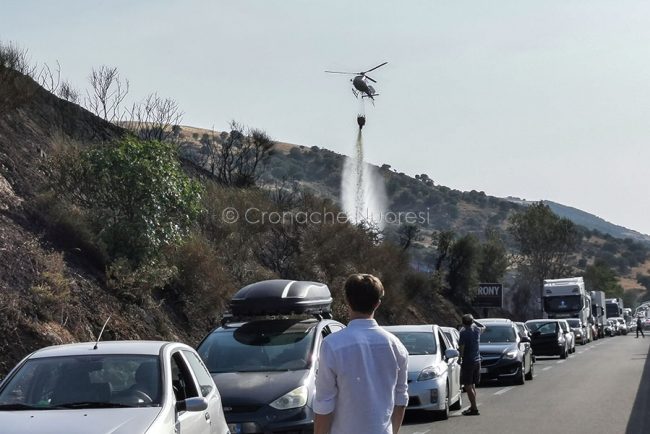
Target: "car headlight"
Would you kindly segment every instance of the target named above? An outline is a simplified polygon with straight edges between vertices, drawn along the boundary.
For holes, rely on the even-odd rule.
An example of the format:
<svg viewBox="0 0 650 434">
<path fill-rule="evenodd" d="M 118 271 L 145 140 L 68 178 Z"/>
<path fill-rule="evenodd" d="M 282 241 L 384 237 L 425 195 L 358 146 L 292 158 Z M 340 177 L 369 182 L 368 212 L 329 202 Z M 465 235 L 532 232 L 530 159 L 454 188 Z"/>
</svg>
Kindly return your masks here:
<svg viewBox="0 0 650 434">
<path fill-rule="evenodd" d="M 302 407 L 306 405 L 308 397 L 308 388 L 304 385 L 295 389 L 280 397 L 271 403 L 270 402 L 270 406 L 276 409 L 280 410 L 284 410 Z"/>
<path fill-rule="evenodd" d="M 443 370 L 439 367 L 435 367 L 431 366 L 431 367 L 424 368 L 419 375 L 417 379 L 417 381 L 424 381 L 432 379 L 440 376 L 443 374 Z"/>
<path fill-rule="evenodd" d="M 505 359 L 509 359 L 511 360 L 516 358 L 518 354 L 518 350 L 517 352 L 516 348 L 505 353 L 503 356 Z"/>
</svg>

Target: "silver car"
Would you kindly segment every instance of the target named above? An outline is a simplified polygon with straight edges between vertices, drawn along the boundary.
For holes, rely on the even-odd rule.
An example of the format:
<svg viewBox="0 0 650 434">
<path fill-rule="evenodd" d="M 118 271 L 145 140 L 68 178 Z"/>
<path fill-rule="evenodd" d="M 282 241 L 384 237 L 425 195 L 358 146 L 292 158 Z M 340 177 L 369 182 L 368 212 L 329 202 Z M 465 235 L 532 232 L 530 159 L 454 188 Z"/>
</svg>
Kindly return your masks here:
<svg viewBox="0 0 650 434">
<path fill-rule="evenodd" d="M 434 411 L 442 419 L 448 418 L 450 409 L 455 410 L 461 409 L 462 405 L 460 378 L 459 351 L 454 348 L 438 325 L 403 325 L 401 326 L 387 326 L 383 328 L 398 337 L 409 352 L 408 367 L 408 391 L 409 397 L 408 410 L 427 410 Z"/>
<path fill-rule="evenodd" d="M 557 319 L 563 332 L 568 345 L 568 353 L 575 353 L 576 338 L 574 333 L 568 323 L 566 319 Z"/>
<path fill-rule="evenodd" d="M 227 434 L 228 430 L 223 413 L 219 392 L 196 352 L 190 347 L 181 343 L 134 341 L 115 341 L 52 346 L 34 352 L 21 361 L 0 384 L 0 431 L 4 434 L 52 434 L 56 433 L 77 434 L 150 434 L 180 432 L 184 433 Z"/>
</svg>

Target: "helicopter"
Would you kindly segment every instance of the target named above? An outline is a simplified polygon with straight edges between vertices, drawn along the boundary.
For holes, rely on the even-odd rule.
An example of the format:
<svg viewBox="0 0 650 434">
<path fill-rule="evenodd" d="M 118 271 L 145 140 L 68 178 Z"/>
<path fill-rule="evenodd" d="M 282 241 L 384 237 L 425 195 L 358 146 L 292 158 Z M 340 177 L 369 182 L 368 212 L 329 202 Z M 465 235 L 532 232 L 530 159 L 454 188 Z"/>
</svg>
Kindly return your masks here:
<svg viewBox="0 0 650 434">
<path fill-rule="evenodd" d="M 387 64 L 387 61 L 368 70 L 360 72 L 358 72 L 324 71 L 328 73 L 351 75 L 356 75 L 352 80 L 353 87 L 352 91 L 357 99 L 360 94 L 362 98 L 369 98 L 374 101 L 374 97 L 378 95 L 372 85 L 368 84 L 367 80 L 377 84 L 377 81 L 366 74 L 379 68 Z"/>
</svg>

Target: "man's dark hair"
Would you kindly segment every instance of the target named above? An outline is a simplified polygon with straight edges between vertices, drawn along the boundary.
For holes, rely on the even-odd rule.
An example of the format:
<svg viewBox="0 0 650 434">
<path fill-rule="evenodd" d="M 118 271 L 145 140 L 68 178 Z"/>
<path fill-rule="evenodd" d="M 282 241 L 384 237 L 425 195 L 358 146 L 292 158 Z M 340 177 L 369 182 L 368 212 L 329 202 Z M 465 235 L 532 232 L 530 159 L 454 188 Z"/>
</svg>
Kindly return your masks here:
<svg viewBox="0 0 650 434">
<path fill-rule="evenodd" d="M 466 314 L 462 316 L 462 321 L 463 325 L 467 326 L 471 326 L 473 324 L 474 320 L 473 316 L 470 314 Z"/>
<path fill-rule="evenodd" d="M 351 309 L 357 312 L 367 314 L 371 314 L 379 301 L 384 296 L 384 289 L 380 280 L 375 276 L 368 274 L 354 274 L 349 276 L 345 283 L 344 288 L 346 298 Z"/>
</svg>

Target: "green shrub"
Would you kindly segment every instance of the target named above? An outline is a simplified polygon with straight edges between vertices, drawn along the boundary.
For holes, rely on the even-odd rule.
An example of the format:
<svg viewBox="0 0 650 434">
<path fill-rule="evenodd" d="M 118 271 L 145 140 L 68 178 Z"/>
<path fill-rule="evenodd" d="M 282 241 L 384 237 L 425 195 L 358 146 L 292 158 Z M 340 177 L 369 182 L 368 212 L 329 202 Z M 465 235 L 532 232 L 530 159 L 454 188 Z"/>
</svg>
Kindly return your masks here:
<svg viewBox="0 0 650 434">
<path fill-rule="evenodd" d="M 53 185 L 57 192 L 71 203 L 84 209 L 95 226 L 97 236 L 105 246 L 110 258 L 124 257 L 136 265 L 155 256 L 162 247 L 178 243 L 201 211 L 200 201 L 201 187 L 199 183 L 190 179 L 182 170 L 175 147 L 171 144 L 153 141 L 142 141 L 130 136 L 113 145 L 97 146 L 76 152 L 70 151 L 63 155 L 54 171 Z"/>
</svg>

